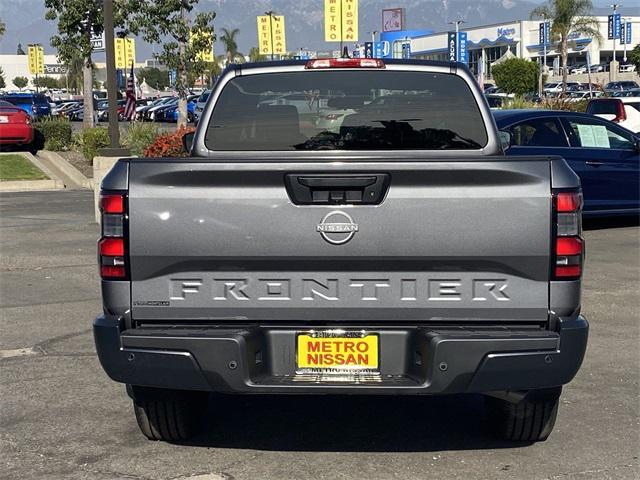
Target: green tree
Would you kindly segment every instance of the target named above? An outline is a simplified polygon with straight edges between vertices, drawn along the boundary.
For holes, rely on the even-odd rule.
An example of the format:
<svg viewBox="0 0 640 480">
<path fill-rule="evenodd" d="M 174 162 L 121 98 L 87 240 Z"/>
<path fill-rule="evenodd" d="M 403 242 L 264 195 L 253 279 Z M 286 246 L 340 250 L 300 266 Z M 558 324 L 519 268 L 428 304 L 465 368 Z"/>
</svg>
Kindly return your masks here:
<svg viewBox="0 0 640 480">
<path fill-rule="evenodd" d="M 566 90 L 567 76 L 568 45 L 569 38 L 572 33 L 582 34 L 588 36 L 601 43 L 603 42 L 602 36 L 599 32 L 599 25 L 597 19 L 592 16 L 593 5 L 591 0 L 548 0 L 548 4 L 537 7 L 533 10 L 530 15 L 532 19 L 536 19 L 543 18 L 552 22 L 551 31 L 552 42 L 559 43 L 561 55 L 563 94 Z"/>
<path fill-rule="evenodd" d="M 137 78 L 141 84 L 144 80 L 151 87 L 159 90 L 163 90 L 169 86 L 169 77 L 168 79 L 169 72 L 166 70 L 162 70 L 152 67 L 140 69 L 137 73 Z"/>
<path fill-rule="evenodd" d="M 61 84 L 59 79 L 49 76 L 40 76 L 36 79 L 35 77 L 32 81 L 32 84 L 38 88 L 51 89 L 56 89 L 61 88 Z"/>
<path fill-rule="evenodd" d="M 640 72 L 640 44 L 639 42 L 628 55 L 628 58 L 630 62 L 636 66 L 636 72 Z"/>
<path fill-rule="evenodd" d="M 244 57 L 238 50 L 237 42 L 236 37 L 240 30 L 238 29 L 229 30 L 223 27 L 221 30 L 223 34 L 221 35 L 220 40 L 224 46 L 226 55 L 227 64 L 233 63 L 237 60 L 244 61 Z"/>
<path fill-rule="evenodd" d="M 512 58 L 492 67 L 492 74 L 495 81 L 496 85 L 506 92 L 521 96 L 527 93 L 536 91 L 538 80 L 539 68 L 538 64 L 528 60 L 519 58 Z"/>
<path fill-rule="evenodd" d="M 249 55 L 249 61 L 252 62 L 257 62 L 266 60 L 266 56 L 260 54 L 259 49 L 258 47 L 252 47 L 249 52 L 248 57 Z"/>
<path fill-rule="evenodd" d="M 26 53 L 23 48 L 21 43 L 18 43 L 17 47 L 17 51 L 16 54 L 19 55 L 26 55 Z"/>
<path fill-rule="evenodd" d="M 67 66 L 66 83 L 67 88 L 76 93 L 82 92 L 84 69 L 84 61 L 79 52 L 75 52 L 71 58 L 64 61 L 66 68 Z"/>
<path fill-rule="evenodd" d="M 6 25 L 1 19 L 0 21 L 0 39 L 5 33 L 6 29 Z"/>
<path fill-rule="evenodd" d="M 162 51 L 154 57 L 169 69 L 176 70 L 176 88 L 178 96 L 178 117 L 177 128 L 186 126 L 187 119 L 188 71 L 192 70 L 199 71 L 203 62 L 199 53 L 212 49 L 215 38 L 212 22 L 215 17 L 215 12 L 192 13 L 199 0 L 122 0 L 120 6 L 126 19 L 126 29 L 131 32 L 142 37 L 146 42 L 162 44 Z"/>
<path fill-rule="evenodd" d="M 85 128 L 93 127 L 93 79 L 92 46 L 90 40 L 92 31 L 97 34 L 102 33 L 103 27 L 102 4 L 93 0 L 45 0 L 46 13 L 44 17 L 48 20 L 58 20 L 58 34 L 51 37 L 51 45 L 58 50 L 58 56 L 66 65 L 74 59 L 79 56 L 82 60 L 83 76 L 84 115 L 83 120 Z"/>
<path fill-rule="evenodd" d="M 18 76 L 13 78 L 12 82 L 15 86 L 21 90 L 27 86 L 28 84 L 28 80 L 26 77 L 22 76 Z"/>
<path fill-rule="evenodd" d="M 4 78 L 4 73 L 1 67 L 0 68 L 0 89 L 4 88 L 6 87 L 5 76 Z"/>
</svg>

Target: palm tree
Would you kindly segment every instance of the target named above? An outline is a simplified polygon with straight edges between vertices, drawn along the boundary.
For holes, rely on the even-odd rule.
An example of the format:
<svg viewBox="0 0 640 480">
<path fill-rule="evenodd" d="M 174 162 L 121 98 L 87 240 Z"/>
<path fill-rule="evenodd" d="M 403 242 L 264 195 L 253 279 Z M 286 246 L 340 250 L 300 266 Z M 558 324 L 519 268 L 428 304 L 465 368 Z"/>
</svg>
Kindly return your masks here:
<svg viewBox="0 0 640 480">
<path fill-rule="evenodd" d="M 69 62 L 66 62 L 67 72 L 67 81 L 68 87 L 77 93 L 82 89 L 83 83 L 83 75 L 84 59 L 79 55 L 74 55 Z"/>
<path fill-rule="evenodd" d="M 548 0 L 548 4 L 537 7 L 530 14 L 531 19 L 542 18 L 552 21 L 551 32 L 552 41 L 559 41 L 561 53 L 562 71 L 562 93 L 566 92 L 567 74 L 568 46 L 569 37 L 571 33 L 577 33 L 589 36 L 600 43 L 604 42 L 603 41 L 597 20 L 591 16 L 593 5 L 591 0 Z"/>
<path fill-rule="evenodd" d="M 236 59 L 243 58 L 243 56 L 238 50 L 236 39 L 236 35 L 239 33 L 239 29 L 234 29 L 230 31 L 226 28 L 222 28 L 223 35 L 220 38 L 220 40 L 224 45 L 227 57 L 227 64 L 233 63 Z"/>
</svg>

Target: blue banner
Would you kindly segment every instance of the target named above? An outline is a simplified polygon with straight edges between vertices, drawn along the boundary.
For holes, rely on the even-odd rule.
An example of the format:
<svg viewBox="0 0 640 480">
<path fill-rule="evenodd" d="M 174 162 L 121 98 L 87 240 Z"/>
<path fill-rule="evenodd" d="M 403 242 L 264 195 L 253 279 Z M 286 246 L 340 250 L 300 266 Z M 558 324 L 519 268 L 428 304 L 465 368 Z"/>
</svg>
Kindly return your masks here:
<svg viewBox="0 0 640 480">
<path fill-rule="evenodd" d="M 613 16 L 613 38 L 618 40 L 621 36 L 621 14 L 616 14 L 614 15 Z"/>
<path fill-rule="evenodd" d="M 373 47 L 374 53 L 374 58 L 384 58 L 385 54 L 384 53 L 384 42 L 380 41 L 381 42 L 375 42 Z"/>
<path fill-rule="evenodd" d="M 550 22 L 546 21 L 548 22 L 541 22 L 539 25 L 539 45 L 549 45 L 550 41 Z"/>
<path fill-rule="evenodd" d="M 621 27 L 620 44 L 624 44 L 629 45 L 632 43 L 632 24 L 629 22 L 622 22 Z"/>
<path fill-rule="evenodd" d="M 460 63 L 468 64 L 467 38 L 467 32 L 459 32 L 457 42 L 457 61 L 462 62 Z"/>
</svg>

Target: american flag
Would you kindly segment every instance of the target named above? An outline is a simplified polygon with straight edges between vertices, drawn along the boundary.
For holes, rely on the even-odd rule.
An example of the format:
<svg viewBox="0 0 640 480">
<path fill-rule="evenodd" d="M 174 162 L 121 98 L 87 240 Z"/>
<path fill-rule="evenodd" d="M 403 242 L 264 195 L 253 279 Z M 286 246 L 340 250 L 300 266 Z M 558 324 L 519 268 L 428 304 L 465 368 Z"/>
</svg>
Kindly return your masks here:
<svg viewBox="0 0 640 480">
<path fill-rule="evenodd" d="M 134 120 L 136 112 L 136 96 L 134 83 L 135 83 L 133 70 L 134 66 L 132 61 L 130 75 L 127 81 L 126 97 L 126 101 L 124 113 L 125 118 L 130 121 Z"/>
</svg>

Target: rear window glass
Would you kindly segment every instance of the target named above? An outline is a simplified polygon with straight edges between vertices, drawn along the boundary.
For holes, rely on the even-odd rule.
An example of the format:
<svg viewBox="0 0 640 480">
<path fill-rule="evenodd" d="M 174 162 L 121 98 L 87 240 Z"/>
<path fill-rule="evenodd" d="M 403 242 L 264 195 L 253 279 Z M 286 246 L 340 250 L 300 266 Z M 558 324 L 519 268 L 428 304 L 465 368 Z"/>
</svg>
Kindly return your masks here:
<svg viewBox="0 0 640 480">
<path fill-rule="evenodd" d="M 31 97 L 14 97 L 11 96 L 3 98 L 3 100 L 7 101 L 13 104 L 14 105 L 32 105 L 33 103 L 33 98 Z"/>
<path fill-rule="evenodd" d="M 219 151 L 334 150 L 479 149 L 487 144 L 487 133 L 477 103 L 465 81 L 454 75 L 434 73 L 361 70 L 332 70 L 248 75 L 236 78 L 227 83 L 218 99 L 206 133 L 205 143 L 208 149 Z"/>
<path fill-rule="evenodd" d="M 618 104 L 619 100 L 613 100 L 609 101 L 605 100 L 600 100 L 589 103 L 587 110 L 587 113 L 596 115 L 597 114 L 617 114 Z"/>
<path fill-rule="evenodd" d="M 210 91 L 205 91 L 207 92 L 202 93 L 198 99 L 198 103 L 199 102 L 203 103 L 206 102 L 210 94 Z"/>
</svg>

